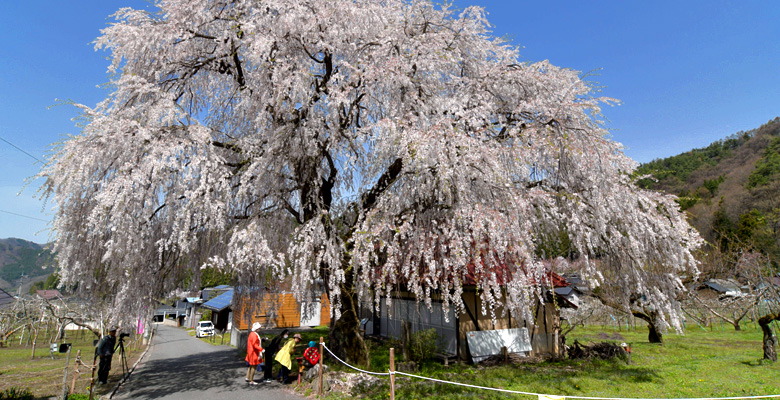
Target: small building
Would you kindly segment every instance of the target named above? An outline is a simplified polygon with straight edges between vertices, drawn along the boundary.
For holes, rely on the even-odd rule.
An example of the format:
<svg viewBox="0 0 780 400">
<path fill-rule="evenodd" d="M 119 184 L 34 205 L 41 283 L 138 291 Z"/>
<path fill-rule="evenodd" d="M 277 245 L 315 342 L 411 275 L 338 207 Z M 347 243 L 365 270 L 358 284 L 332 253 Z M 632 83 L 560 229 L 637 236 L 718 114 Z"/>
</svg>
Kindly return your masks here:
<svg viewBox="0 0 780 400">
<path fill-rule="evenodd" d="M 201 314 L 200 309 L 201 305 L 203 304 L 203 300 L 199 297 L 195 296 L 185 297 L 184 303 L 186 310 L 186 315 L 183 327 L 190 328 L 195 328 L 195 326 L 200 319 Z"/>
<path fill-rule="evenodd" d="M 305 305 L 298 302 L 292 293 L 282 292 L 284 293 L 266 293 L 262 295 L 262 299 L 255 299 L 251 296 L 236 298 L 233 326 L 240 330 L 247 330 L 255 322 L 260 322 L 264 328 L 292 328 L 304 326 L 315 326 L 328 325 L 330 321 L 330 309 L 327 296 L 323 293 L 308 314 L 304 312 Z"/>
<path fill-rule="evenodd" d="M 699 296 L 705 299 L 715 299 L 722 300 L 728 298 L 734 298 L 741 297 L 743 294 L 739 283 L 730 279 L 709 279 L 700 285 L 697 289 Z"/>
<path fill-rule="evenodd" d="M 37 295 L 46 300 L 53 300 L 62 299 L 63 297 L 61 293 L 57 290 L 56 289 L 53 289 L 49 290 L 37 290 L 35 291 L 36 295 Z"/>
<path fill-rule="evenodd" d="M 165 322 L 166 320 L 170 320 L 175 321 L 175 326 L 182 326 L 185 316 L 186 318 L 187 309 L 183 306 L 177 302 L 175 306 L 159 303 L 155 309 L 153 315 L 153 322 Z"/>
<path fill-rule="evenodd" d="M 232 310 L 231 305 L 233 301 L 234 289 L 231 288 L 212 298 L 201 305 L 201 309 L 207 309 L 212 311 L 211 322 L 213 323 L 216 330 L 225 331 L 231 328 L 232 314 Z"/>
<path fill-rule="evenodd" d="M 361 314 L 364 318 L 366 333 L 385 337 L 402 338 L 403 324 L 408 324 L 411 332 L 430 329 L 436 329 L 440 339 L 440 347 L 443 356 L 467 360 L 471 358 L 467 339 L 470 332 L 526 328 L 529 335 L 532 349 L 529 355 L 562 355 L 563 351 L 560 341 L 560 324 L 559 307 L 577 307 L 564 297 L 552 295 L 552 290 L 547 290 L 545 302 L 537 302 L 533 308 L 534 320 L 530 321 L 514 318 L 508 313 L 504 314 L 502 309 L 495 310 L 497 317 L 494 321 L 490 315 L 482 314 L 481 299 L 476 290 L 476 280 L 470 277 L 469 285 L 465 285 L 462 297 L 465 308 L 464 312 L 456 316 L 453 310 L 443 311 L 442 302 L 434 297 L 432 309 L 418 303 L 412 293 L 401 290 L 389 307 L 384 302 L 380 303 L 380 313 L 375 313 L 370 310 L 363 310 Z M 554 288 L 561 288 L 569 286 L 564 278 L 554 273 L 550 273 L 550 280 Z"/>
<path fill-rule="evenodd" d="M 330 325 L 330 306 L 327 295 L 323 293 L 306 313 L 306 304 L 302 304 L 297 301 L 292 293 L 287 292 L 277 293 L 266 292 L 261 294 L 258 289 L 250 289 L 241 296 L 242 288 L 236 288 L 237 295 L 234 299 L 231 336 L 231 345 L 236 346 L 240 352 L 246 350 L 246 338 L 253 322 L 260 322 L 264 329 L 310 327 Z"/>
</svg>

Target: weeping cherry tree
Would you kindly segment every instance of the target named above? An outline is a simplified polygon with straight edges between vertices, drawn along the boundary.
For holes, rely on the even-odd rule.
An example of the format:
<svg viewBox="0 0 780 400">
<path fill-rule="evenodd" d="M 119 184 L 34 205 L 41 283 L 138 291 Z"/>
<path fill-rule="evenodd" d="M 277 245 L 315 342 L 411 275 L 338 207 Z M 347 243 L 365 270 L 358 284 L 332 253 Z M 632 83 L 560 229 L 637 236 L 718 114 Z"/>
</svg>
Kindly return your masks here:
<svg viewBox="0 0 780 400">
<path fill-rule="evenodd" d="M 526 316 L 549 276 L 538 248 L 545 238 L 566 236 L 584 264 L 583 273 L 593 284 L 635 290 L 673 326 L 679 326 L 676 296 L 683 289 L 680 277 L 697 273 L 692 253 L 700 241 L 670 196 L 637 188 L 630 177 L 636 165 L 602 126 L 600 107 L 613 101 L 595 96 L 593 87 L 574 71 L 542 62 L 523 62 L 516 48 L 492 36 L 483 8 L 471 7 L 461 11 L 426 0 L 208 0 L 157 0 L 150 10 L 120 9 L 95 44 L 110 54 L 108 96 L 94 107 L 82 106 L 82 132 L 56 146 L 39 176 L 45 179 L 43 195 L 57 207 L 53 227 L 62 281 L 94 297 L 109 298 L 117 318 L 134 319 L 156 299 L 197 284 L 203 265 L 231 272 L 242 287 L 261 287 L 281 278 L 289 279 L 298 301 L 311 300 L 315 283 L 328 292 L 333 316 L 329 345 L 356 363 L 367 363 L 367 350 L 358 330 L 357 305 L 391 301 L 391 293 L 402 286 L 430 308 L 435 298 L 445 310 L 463 311 L 463 285 L 470 279 L 476 282 L 486 311 Z"/>
</svg>

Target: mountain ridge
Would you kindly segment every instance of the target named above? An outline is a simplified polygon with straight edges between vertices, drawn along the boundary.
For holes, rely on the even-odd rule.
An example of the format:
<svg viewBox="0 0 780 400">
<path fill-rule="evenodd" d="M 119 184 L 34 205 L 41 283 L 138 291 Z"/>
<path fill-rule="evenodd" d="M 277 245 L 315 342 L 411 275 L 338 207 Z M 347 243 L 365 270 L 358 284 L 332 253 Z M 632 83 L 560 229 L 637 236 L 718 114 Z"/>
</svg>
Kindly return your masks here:
<svg viewBox="0 0 780 400">
<path fill-rule="evenodd" d="M 751 131 L 741 131 L 713 143 L 706 147 L 695 149 L 673 156 L 656 160 L 640 165 L 635 172 L 640 186 L 677 195 L 681 209 L 687 212 L 691 223 L 711 245 L 724 249 L 748 248 L 762 252 L 772 258 L 775 264 L 780 260 L 780 200 L 774 200 L 780 192 L 780 116 Z"/>
<path fill-rule="evenodd" d="M 50 250 L 48 245 L 43 245 L 22 239 L 15 238 L 0 239 L 0 286 L 4 289 L 10 289 L 22 285 L 35 278 L 51 274 L 54 270 L 54 257 Z"/>
</svg>

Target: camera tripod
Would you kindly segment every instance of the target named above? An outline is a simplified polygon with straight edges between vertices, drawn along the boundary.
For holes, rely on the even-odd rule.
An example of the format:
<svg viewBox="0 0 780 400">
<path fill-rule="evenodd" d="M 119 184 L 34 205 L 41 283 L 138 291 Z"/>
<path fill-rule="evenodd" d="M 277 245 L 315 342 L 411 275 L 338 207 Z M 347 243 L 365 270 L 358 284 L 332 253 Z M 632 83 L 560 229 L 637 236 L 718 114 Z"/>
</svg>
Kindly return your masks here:
<svg viewBox="0 0 780 400">
<path fill-rule="evenodd" d="M 129 336 L 129 335 L 124 333 L 120 335 L 116 349 L 118 349 L 120 357 L 120 363 L 122 367 L 123 374 L 123 378 L 125 378 L 129 372 L 125 350 L 124 341 L 124 337 Z"/>
</svg>

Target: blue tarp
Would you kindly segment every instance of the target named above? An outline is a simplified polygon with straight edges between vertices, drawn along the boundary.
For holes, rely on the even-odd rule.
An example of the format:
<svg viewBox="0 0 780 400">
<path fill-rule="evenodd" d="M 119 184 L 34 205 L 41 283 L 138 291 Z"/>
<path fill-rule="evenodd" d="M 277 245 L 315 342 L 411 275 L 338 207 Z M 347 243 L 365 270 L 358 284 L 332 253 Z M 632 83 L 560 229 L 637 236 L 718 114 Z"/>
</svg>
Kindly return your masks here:
<svg viewBox="0 0 780 400">
<path fill-rule="evenodd" d="M 218 312 L 222 310 L 231 305 L 234 291 L 235 290 L 231 289 L 208 301 L 202 305 L 203 308 L 210 309 Z"/>
</svg>

